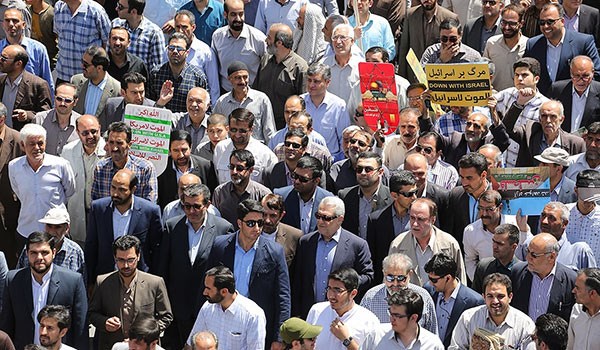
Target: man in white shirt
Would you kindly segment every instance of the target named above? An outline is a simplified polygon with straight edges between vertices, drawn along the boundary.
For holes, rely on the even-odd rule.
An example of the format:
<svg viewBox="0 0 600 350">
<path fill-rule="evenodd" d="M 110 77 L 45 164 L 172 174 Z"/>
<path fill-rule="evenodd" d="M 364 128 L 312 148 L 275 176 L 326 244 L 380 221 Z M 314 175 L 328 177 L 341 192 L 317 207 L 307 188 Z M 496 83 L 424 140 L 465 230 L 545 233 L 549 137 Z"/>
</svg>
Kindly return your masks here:
<svg viewBox="0 0 600 350">
<path fill-rule="evenodd" d="M 71 324 L 71 315 L 70 310 L 67 306 L 59 305 L 45 305 L 40 311 L 37 316 L 37 319 L 40 325 L 40 332 L 39 341 L 42 346 L 49 350 L 75 350 L 75 348 L 62 343 L 62 339 L 66 334 Z"/>
<path fill-rule="evenodd" d="M 326 292 L 328 301 L 315 304 L 311 307 L 307 317 L 307 322 L 316 325 L 322 326 L 324 330 L 318 335 L 315 349 L 342 350 L 348 349 L 358 350 L 365 340 L 367 335 L 374 330 L 379 323 L 378 319 L 373 313 L 359 305 L 355 304 L 354 299 L 358 292 L 359 275 L 353 268 L 343 268 L 329 274 Z"/>
<path fill-rule="evenodd" d="M 569 166 L 565 171 L 564 176 L 572 180 L 576 180 L 577 176 L 582 170 L 591 169 L 600 170 L 600 122 L 594 122 L 587 127 L 587 132 L 583 136 L 586 146 L 586 151 L 579 154 L 574 155 L 569 158 Z"/>
<path fill-rule="evenodd" d="M 600 343 L 600 333 L 596 331 L 600 328 L 600 268 L 589 268 L 581 270 L 578 274 L 573 291 L 577 303 L 572 310 L 568 332 L 568 341 L 567 350 L 580 349 L 591 349 Z"/>
<path fill-rule="evenodd" d="M 235 289 L 235 281 L 233 273 L 228 267 L 218 266 L 207 271 L 205 275 L 205 283 L 204 296 L 208 299 L 200 310 L 185 347 L 186 350 L 191 350 L 192 336 L 202 330 L 209 330 L 215 333 L 222 349 L 248 350 L 253 349 L 264 349 L 266 330 L 266 320 L 264 312 L 256 303 L 240 294 Z"/>
<path fill-rule="evenodd" d="M 536 346 L 530 337 L 535 328 L 534 322 L 525 314 L 509 305 L 513 297 L 512 290 L 512 284 L 508 276 L 496 272 L 484 278 L 483 284 L 485 305 L 478 306 L 467 310 L 463 313 L 457 323 L 453 333 L 449 350 L 466 350 L 470 348 L 473 335 L 479 327 L 503 337 L 505 345 L 514 349 L 535 350 Z"/>
<path fill-rule="evenodd" d="M 591 248 L 595 256 L 600 256 L 600 237 L 597 232 L 600 232 L 600 207 L 595 203 L 599 199 L 600 177 L 600 171 L 588 169 L 580 172 L 577 176 L 576 186 L 575 190 L 578 196 L 577 202 L 567 205 L 570 210 L 566 232 L 568 238 L 570 242 L 586 242 Z"/>
<path fill-rule="evenodd" d="M 331 83 L 328 87 L 328 91 L 341 98 L 345 101 L 349 101 L 352 90 L 356 84 L 358 84 L 360 79 L 359 75 L 358 64 L 362 60 L 352 54 L 352 47 L 354 43 L 354 28 L 348 24 L 340 24 L 333 29 L 331 40 L 334 52 L 333 56 L 326 57 L 323 63 L 331 68 Z"/>
</svg>

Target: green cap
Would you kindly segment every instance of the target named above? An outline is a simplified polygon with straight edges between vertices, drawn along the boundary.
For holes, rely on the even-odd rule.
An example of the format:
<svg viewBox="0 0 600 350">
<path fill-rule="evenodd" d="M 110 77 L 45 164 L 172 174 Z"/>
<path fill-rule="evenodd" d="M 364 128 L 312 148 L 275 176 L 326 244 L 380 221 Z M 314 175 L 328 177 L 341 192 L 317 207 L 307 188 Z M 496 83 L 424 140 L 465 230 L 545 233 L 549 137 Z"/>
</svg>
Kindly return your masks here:
<svg viewBox="0 0 600 350">
<path fill-rule="evenodd" d="M 312 325 L 303 320 L 299 318 L 294 317 L 287 320 L 281 325 L 280 330 L 280 334 L 283 341 L 287 344 L 291 344 L 293 340 L 307 339 L 311 339 L 317 337 L 323 328 L 320 326 Z"/>
</svg>

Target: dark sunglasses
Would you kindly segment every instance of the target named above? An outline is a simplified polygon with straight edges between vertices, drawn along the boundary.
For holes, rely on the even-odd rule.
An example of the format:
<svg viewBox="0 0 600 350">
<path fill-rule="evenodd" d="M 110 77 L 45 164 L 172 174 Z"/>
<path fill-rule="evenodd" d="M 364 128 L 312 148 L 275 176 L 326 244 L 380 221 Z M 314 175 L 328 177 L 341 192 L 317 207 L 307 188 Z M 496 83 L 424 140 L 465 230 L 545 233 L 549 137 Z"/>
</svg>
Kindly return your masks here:
<svg viewBox="0 0 600 350">
<path fill-rule="evenodd" d="M 285 147 L 292 147 L 294 149 L 299 149 L 303 146 L 301 144 L 289 141 L 285 141 L 284 143 Z"/>
<path fill-rule="evenodd" d="M 501 25 L 504 26 L 517 27 L 519 23 L 520 22 L 508 21 L 502 19 L 500 22 Z"/>
<path fill-rule="evenodd" d="M 452 43 L 456 43 L 458 40 L 458 36 L 449 36 L 451 37 L 446 36 L 442 36 L 441 35 L 440 40 L 442 43 L 447 43 L 449 40 Z"/>
<path fill-rule="evenodd" d="M 381 168 L 376 168 L 368 166 L 365 167 L 361 166 L 357 166 L 355 171 L 356 171 L 357 174 L 362 174 L 364 170 L 367 174 L 371 173 L 376 170 L 378 170 Z"/>
<path fill-rule="evenodd" d="M 433 277 L 429 277 L 429 280 L 433 283 L 435 284 L 436 283 L 441 279 L 445 277 L 446 276 L 442 276 L 440 277 L 435 278 Z"/>
<path fill-rule="evenodd" d="M 420 153 L 423 151 L 425 154 L 430 155 L 434 152 L 434 151 L 432 147 L 428 147 L 419 145 L 416 145 L 415 148 L 416 151 Z"/>
<path fill-rule="evenodd" d="M 385 280 L 390 283 L 395 282 L 393 281 L 403 282 L 407 280 L 407 276 L 405 275 L 393 275 L 389 274 L 385 276 Z"/>
<path fill-rule="evenodd" d="M 190 210 L 193 208 L 193 209 L 198 210 L 202 209 L 205 206 L 201 204 L 192 204 L 182 203 L 182 206 L 184 209 L 189 211 Z"/>
<path fill-rule="evenodd" d="M 482 0 L 482 4 L 485 6 L 487 4 L 489 4 L 491 6 L 495 6 L 497 3 L 497 1 L 493 0 Z"/>
<path fill-rule="evenodd" d="M 303 183 L 306 183 L 312 180 L 313 180 L 313 178 L 309 178 L 301 176 L 294 172 L 291 172 L 290 175 L 292 179 L 297 180 L 298 180 Z"/>
<path fill-rule="evenodd" d="M 89 67 L 94 65 L 91 63 L 89 63 L 82 59 L 82 62 L 81 60 L 83 67 L 87 69 Z"/>
<path fill-rule="evenodd" d="M 228 167 L 229 170 L 236 170 L 237 172 L 241 172 L 248 169 L 249 168 L 241 165 L 237 165 L 229 164 Z"/>
<path fill-rule="evenodd" d="M 349 141 L 350 144 L 354 144 L 359 143 L 357 144 L 361 147 L 366 147 L 367 145 L 367 143 L 361 140 L 355 139 L 354 138 Z"/>
<path fill-rule="evenodd" d="M 100 131 L 95 129 L 91 129 L 89 130 L 85 130 L 79 133 L 83 136 L 88 136 L 90 134 L 95 135 Z"/>
<path fill-rule="evenodd" d="M 264 220 L 260 219 L 261 220 L 249 220 L 243 221 L 244 224 L 250 228 L 253 228 L 254 226 L 263 227 L 264 225 Z"/>
<path fill-rule="evenodd" d="M 328 222 L 329 222 L 337 218 L 339 216 L 328 216 L 317 213 L 316 212 L 315 217 L 318 220 L 322 220 Z"/>
<path fill-rule="evenodd" d="M 418 191 L 416 188 L 415 190 L 407 192 L 399 191 L 395 192 L 407 198 L 412 197 L 416 195 Z"/>
<path fill-rule="evenodd" d="M 61 102 L 61 103 L 64 102 L 68 104 L 72 103 L 73 101 L 74 103 L 74 99 L 68 98 L 64 98 L 59 96 L 55 96 L 56 101 Z"/>
<path fill-rule="evenodd" d="M 173 45 L 168 45 L 167 48 L 170 52 L 173 52 L 182 53 L 188 50 L 185 48 Z"/>
<path fill-rule="evenodd" d="M 246 129 L 240 128 L 230 128 L 229 130 L 232 134 L 239 133 L 237 132 L 242 133 L 246 133 L 250 130 Z"/>
<path fill-rule="evenodd" d="M 559 20 L 561 19 L 559 18 L 557 19 L 539 20 L 537 22 L 539 26 L 544 26 L 546 25 L 551 26 Z"/>
</svg>

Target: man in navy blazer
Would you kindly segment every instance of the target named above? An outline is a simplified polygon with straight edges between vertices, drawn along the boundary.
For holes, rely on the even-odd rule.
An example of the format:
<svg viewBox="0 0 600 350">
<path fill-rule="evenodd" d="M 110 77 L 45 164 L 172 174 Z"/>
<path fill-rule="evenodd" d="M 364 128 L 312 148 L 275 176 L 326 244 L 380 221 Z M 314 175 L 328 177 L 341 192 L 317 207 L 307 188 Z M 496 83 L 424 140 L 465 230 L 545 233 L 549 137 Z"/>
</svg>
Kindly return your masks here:
<svg viewBox="0 0 600 350">
<path fill-rule="evenodd" d="M 274 190 L 274 193 L 280 195 L 284 198 L 284 202 L 286 214 L 281 222 L 299 229 L 305 234 L 314 231 L 317 225 L 317 221 L 315 215 L 319 204 L 322 199 L 333 194 L 322 188 L 319 185 L 323 176 L 323 166 L 317 158 L 306 155 L 300 158 L 295 169 L 290 173 L 294 181 L 294 186 L 288 186 Z M 310 206 L 309 217 L 302 215 L 306 212 L 300 207 L 300 199 L 304 206 Z"/>
<path fill-rule="evenodd" d="M 593 80 L 594 70 L 594 63 L 588 56 L 576 56 L 570 63 L 571 78 L 568 80 L 563 80 L 553 83 L 548 92 L 546 97 L 559 100 L 563 103 L 565 119 L 561 126 L 564 131 L 569 132 L 574 132 L 583 127 L 587 127 L 592 123 L 600 120 L 600 82 Z M 574 106 L 573 101 L 577 102 L 583 96 L 583 106 Z M 576 116 L 573 114 L 579 110 L 575 107 L 579 107 L 581 115 Z"/>
<path fill-rule="evenodd" d="M 467 286 L 465 281 L 459 281 L 457 277 L 458 271 L 456 262 L 453 258 L 441 253 L 434 255 L 424 267 L 426 272 L 429 276 L 429 282 L 426 286 L 430 293 L 436 306 L 436 313 L 438 321 L 438 332 L 445 348 L 449 347 L 451 340 L 453 331 L 459 318 L 464 311 L 473 307 L 485 304 L 482 296 Z M 448 313 L 448 305 L 452 303 L 451 311 Z"/>
<path fill-rule="evenodd" d="M 327 287 L 328 273 L 342 268 L 353 268 L 359 275 L 359 292 L 357 299 L 358 301 L 371 285 L 374 275 L 370 252 L 366 241 L 354 234 L 341 228 L 345 213 L 344 202 L 338 197 L 330 196 L 324 198 L 319 205 L 316 215 L 318 219 L 317 231 L 301 237 L 296 251 L 292 301 L 292 314 L 305 319 L 312 305 L 326 300 L 325 288 Z"/>
<path fill-rule="evenodd" d="M 204 275 L 207 268 L 206 264 L 215 238 L 219 236 L 234 232 L 232 224 L 221 218 L 207 213 L 207 209 L 210 204 L 211 195 L 207 186 L 203 184 L 193 184 L 183 189 L 182 204 L 185 215 L 172 218 L 166 222 L 165 231 L 160 248 L 161 256 L 158 274 L 163 277 L 170 297 L 174 320 L 165 332 L 163 346 L 175 349 L 182 349 L 193 326 L 199 310 L 206 300 L 203 294 L 204 286 Z M 197 238 L 190 241 L 190 237 Z"/>
<path fill-rule="evenodd" d="M 137 268 L 145 272 L 154 271 L 157 267 L 159 254 L 157 250 L 160 244 L 162 236 L 162 228 L 160 216 L 160 208 L 155 204 L 147 200 L 133 195 L 136 189 L 138 179 L 130 169 L 122 169 L 116 173 L 112 180 L 110 192 L 112 197 L 106 197 L 93 201 L 88 217 L 87 234 L 84 251 L 88 274 L 88 285 L 93 285 L 98 275 L 115 271 L 115 263 L 112 251 L 112 244 L 115 239 L 126 234 L 136 236 L 142 243 L 142 254 Z"/>
<path fill-rule="evenodd" d="M 583 55 L 590 57 L 594 63 L 595 77 L 597 81 L 600 77 L 600 59 L 593 36 L 576 32 L 572 30 L 566 30 L 564 23 L 564 11 L 561 5 L 557 3 L 547 3 L 542 9 L 540 13 L 540 23 L 545 23 L 539 27 L 543 33 L 527 40 L 524 57 L 531 57 L 535 58 L 540 62 L 541 70 L 540 79 L 537 85 L 540 92 L 545 95 L 553 82 L 570 78 L 569 62 L 576 56 Z M 548 48 L 555 48 L 559 51 L 556 63 L 549 68 L 549 64 L 547 58 Z"/>
<path fill-rule="evenodd" d="M 72 324 L 62 342 L 78 349 L 87 349 L 87 330 L 86 315 L 88 306 L 85 288 L 82 275 L 53 264 L 53 259 L 56 252 L 54 239 L 50 234 L 43 232 L 32 232 L 29 237 L 26 246 L 29 262 L 29 267 L 10 271 L 7 276 L 6 287 L 4 291 L 2 311 L 0 319 L 0 329 L 7 333 L 13 341 L 16 349 L 22 349 L 28 344 L 34 343 L 34 339 L 39 339 L 39 324 L 37 320 L 37 311 L 33 296 L 43 291 L 42 282 L 49 278 L 45 305 L 62 305 L 71 307 Z M 37 291 L 34 295 L 33 284 L 37 286 Z M 40 310 L 44 305 L 39 305 Z"/>
<path fill-rule="evenodd" d="M 568 322 L 575 299 L 572 293 L 577 275 L 575 271 L 556 261 L 560 247 L 555 237 L 548 233 L 539 233 L 530 242 L 526 252 L 527 263 L 519 263 L 514 266 L 511 272 L 511 279 L 513 286 L 513 294 L 520 297 L 513 299 L 512 306 L 527 314 L 535 321 L 540 314 L 549 313 L 556 314 Z M 540 297 L 549 288 L 549 300 L 545 301 Z M 537 308 L 531 309 L 532 303 L 536 304 Z M 530 298 L 536 298 L 537 302 L 531 302 Z"/>
<path fill-rule="evenodd" d="M 283 248 L 280 244 L 261 236 L 264 220 L 264 209 L 260 202 L 247 198 L 238 205 L 238 232 L 215 238 L 208 260 L 207 267 L 211 268 L 219 265 L 223 265 L 231 269 L 234 273 L 236 288 L 239 293 L 254 301 L 264 311 L 266 318 L 266 328 L 265 349 L 271 349 L 273 343 L 283 346 L 279 331 L 281 324 L 290 317 L 290 287 L 289 274 Z"/>
</svg>

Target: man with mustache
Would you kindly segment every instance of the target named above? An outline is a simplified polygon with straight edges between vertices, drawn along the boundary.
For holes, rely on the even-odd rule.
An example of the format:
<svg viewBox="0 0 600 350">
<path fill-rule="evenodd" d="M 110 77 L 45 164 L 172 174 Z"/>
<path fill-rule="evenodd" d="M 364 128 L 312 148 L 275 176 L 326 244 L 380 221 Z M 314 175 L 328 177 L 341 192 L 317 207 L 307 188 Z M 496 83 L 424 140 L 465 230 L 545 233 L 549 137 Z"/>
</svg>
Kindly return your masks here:
<svg viewBox="0 0 600 350">
<path fill-rule="evenodd" d="M 97 286 L 91 299 L 88 312 L 89 320 L 96 328 L 99 350 L 110 350 L 114 344 L 130 338 L 129 331 L 135 319 L 150 317 L 156 317 L 161 333 L 171 324 L 173 317 L 165 283 L 161 277 L 138 270 L 138 264 L 141 258 L 142 242 L 135 236 L 125 235 L 116 239 L 112 245 L 112 252 L 118 270 L 110 273 L 98 276 L 97 281 Z"/>
<path fill-rule="evenodd" d="M 394 135 L 388 138 L 384 145 L 382 153 L 383 161 L 384 165 L 390 169 L 398 169 L 404 162 L 405 157 L 414 150 L 417 144 L 417 138 L 421 132 L 425 132 L 430 130 L 421 130 L 419 120 L 422 112 L 415 108 L 405 108 L 400 113 L 400 119 L 396 133 L 399 135 Z"/>
<path fill-rule="evenodd" d="M 585 139 L 586 151 L 575 155 L 571 156 L 569 160 L 569 166 L 565 171 L 564 176 L 572 180 L 576 180 L 577 175 L 583 170 L 590 169 L 600 170 L 600 122 L 594 122 L 587 127 L 587 131 L 583 136 L 584 141 Z"/>
<path fill-rule="evenodd" d="M 483 50 L 483 56 L 491 60 L 495 65 L 496 71 L 492 79 L 492 83 L 495 89 L 500 91 L 513 86 L 512 75 L 513 77 L 512 65 L 519 59 L 523 57 L 525 50 L 525 46 L 528 38 L 520 32 L 523 25 L 523 20 L 524 8 L 515 4 L 509 4 L 502 11 L 500 20 L 501 34 L 496 35 L 489 38 Z"/>
<path fill-rule="evenodd" d="M 549 147 L 559 147 L 567 151 L 572 155 L 582 152 L 585 148 L 585 143 L 582 138 L 576 135 L 568 133 L 561 129 L 561 125 L 564 120 L 564 109 L 561 101 L 551 100 L 542 104 L 539 111 L 539 121 L 528 121 L 525 125 L 515 126 L 518 116 L 518 111 L 511 109 L 508 114 L 504 117 L 503 121 L 512 140 L 520 144 L 519 151 L 516 163 L 517 167 L 537 166 L 539 162 L 534 157 Z"/>
<path fill-rule="evenodd" d="M 157 180 L 155 167 L 152 163 L 142 158 L 133 155 L 129 153 L 131 145 L 132 135 L 132 131 L 130 127 L 123 122 L 113 122 L 108 129 L 108 139 L 107 144 L 110 157 L 98 162 L 95 168 L 91 193 L 92 200 L 110 196 L 111 182 L 116 172 L 122 169 L 129 169 L 134 172 L 139 181 L 135 189 L 135 195 L 146 199 L 152 202 L 156 202 L 158 197 L 157 188 Z"/>
</svg>

